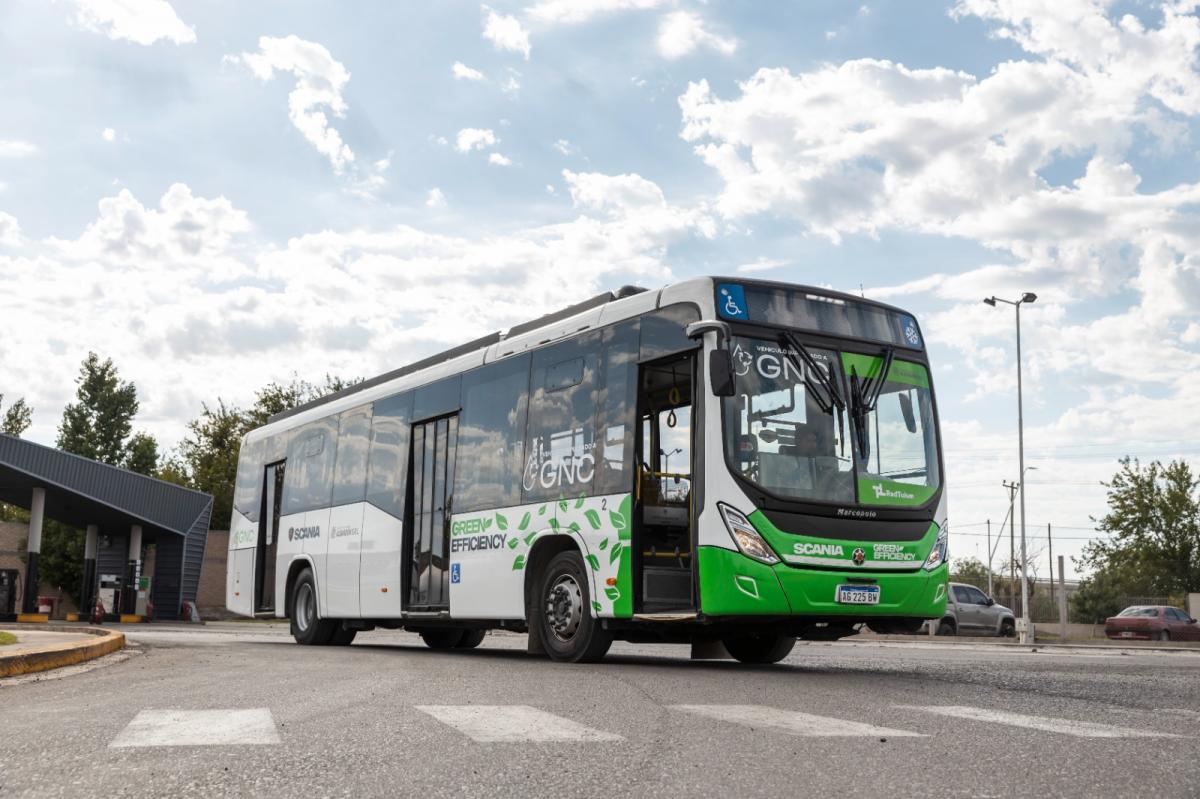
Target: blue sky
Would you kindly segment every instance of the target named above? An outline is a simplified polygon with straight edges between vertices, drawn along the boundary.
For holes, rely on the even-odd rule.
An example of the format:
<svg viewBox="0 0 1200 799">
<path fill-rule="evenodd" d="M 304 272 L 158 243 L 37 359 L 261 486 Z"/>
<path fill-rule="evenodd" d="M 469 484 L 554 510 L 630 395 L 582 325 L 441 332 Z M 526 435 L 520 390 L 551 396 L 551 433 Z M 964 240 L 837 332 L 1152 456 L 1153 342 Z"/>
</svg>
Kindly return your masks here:
<svg viewBox="0 0 1200 799">
<path fill-rule="evenodd" d="M 1063 526 L 1056 554 L 1077 552 L 1104 503 L 1100 485 L 1123 453 L 1147 458 L 1200 455 L 1200 160 L 1198 150 L 1200 24 L 1194 2 L 955 0 L 948 2 L 700 2 L 696 0 L 526 0 L 522 2 L 354 3 L 0 0 L 0 392 L 35 406 L 33 439 L 50 443 L 79 363 L 89 348 L 113 357 L 144 398 L 138 424 L 171 445 L 206 401 L 247 402 L 268 379 L 372 374 L 627 282 L 653 286 L 703 273 L 739 273 L 857 291 L 910 308 L 922 318 L 933 357 L 947 448 L 957 554 L 982 555 L 982 523 L 1006 512 L 1001 480 L 1016 478 L 1012 315 L 979 304 L 982 296 L 1038 292 L 1025 321 L 1029 522 Z"/>
</svg>

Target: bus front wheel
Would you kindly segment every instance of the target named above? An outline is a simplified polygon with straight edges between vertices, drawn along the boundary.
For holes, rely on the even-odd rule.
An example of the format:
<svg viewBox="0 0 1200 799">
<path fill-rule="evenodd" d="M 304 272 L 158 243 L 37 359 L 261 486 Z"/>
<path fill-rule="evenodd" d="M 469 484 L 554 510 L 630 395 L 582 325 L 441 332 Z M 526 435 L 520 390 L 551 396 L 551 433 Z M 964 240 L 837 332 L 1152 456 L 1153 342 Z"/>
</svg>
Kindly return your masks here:
<svg viewBox="0 0 1200 799">
<path fill-rule="evenodd" d="M 592 615 L 589 583 L 583 560 L 576 550 L 562 552 L 555 556 L 543 571 L 532 611 L 533 621 L 537 624 L 545 651 L 552 660 L 563 662 L 596 662 L 603 658 L 612 644 L 612 637 Z"/>
<path fill-rule="evenodd" d="M 753 635 L 734 638 L 724 639 L 723 643 L 730 655 L 740 662 L 750 664 L 774 664 L 784 659 L 795 646 L 796 640 L 795 636 Z"/>
</svg>

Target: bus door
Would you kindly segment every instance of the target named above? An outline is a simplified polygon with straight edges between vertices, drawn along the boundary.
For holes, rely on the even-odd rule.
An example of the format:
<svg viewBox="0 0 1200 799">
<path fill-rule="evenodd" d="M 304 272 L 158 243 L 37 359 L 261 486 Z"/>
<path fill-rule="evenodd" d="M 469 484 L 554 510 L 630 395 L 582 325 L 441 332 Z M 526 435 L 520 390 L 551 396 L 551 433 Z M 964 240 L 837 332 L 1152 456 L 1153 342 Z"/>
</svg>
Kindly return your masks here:
<svg viewBox="0 0 1200 799">
<path fill-rule="evenodd" d="M 256 611 L 273 611 L 275 595 L 275 574 L 285 462 L 279 462 L 265 466 L 261 510 L 259 516 L 259 524 L 256 571 Z"/>
<path fill-rule="evenodd" d="M 449 534 L 458 420 L 457 414 L 417 423 L 412 426 L 412 438 L 409 484 L 412 498 L 407 504 L 405 529 L 408 542 L 408 610 L 443 610 L 449 608 Z"/>
<path fill-rule="evenodd" d="M 639 370 L 638 413 L 638 439 L 635 450 L 638 464 L 632 531 L 633 575 L 635 590 L 635 612 L 650 613 L 688 611 L 696 609 L 694 585 L 694 534 L 692 522 L 693 435 L 692 418 L 695 357 L 689 353 L 642 365 Z"/>
</svg>

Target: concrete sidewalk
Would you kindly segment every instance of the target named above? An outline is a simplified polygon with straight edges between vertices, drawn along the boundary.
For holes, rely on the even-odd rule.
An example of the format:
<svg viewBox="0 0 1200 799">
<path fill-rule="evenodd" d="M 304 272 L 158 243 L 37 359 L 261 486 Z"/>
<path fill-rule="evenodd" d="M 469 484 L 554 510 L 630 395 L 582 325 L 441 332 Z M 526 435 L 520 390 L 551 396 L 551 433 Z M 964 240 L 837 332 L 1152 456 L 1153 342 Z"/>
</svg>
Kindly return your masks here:
<svg viewBox="0 0 1200 799">
<path fill-rule="evenodd" d="M 15 634 L 18 640 L 15 644 L 0 647 L 0 678 L 22 675 L 80 663 L 100 657 L 122 649 L 125 645 L 125 635 L 119 631 L 79 626 L 57 626 L 31 628 L 27 625 L 13 624 L 2 624 L 0 628 Z"/>
</svg>

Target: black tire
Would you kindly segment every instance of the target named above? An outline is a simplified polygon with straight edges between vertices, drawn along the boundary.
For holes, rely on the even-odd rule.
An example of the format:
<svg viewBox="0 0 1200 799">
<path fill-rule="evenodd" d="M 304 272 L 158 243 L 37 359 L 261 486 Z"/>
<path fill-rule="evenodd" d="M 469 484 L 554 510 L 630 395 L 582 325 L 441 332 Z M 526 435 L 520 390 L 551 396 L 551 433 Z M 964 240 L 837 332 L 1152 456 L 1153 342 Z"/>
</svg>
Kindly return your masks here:
<svg viewBox="0 0 1200 799">
<path fill-rule="evenodd" d="M 999 635 L 1002 637 L 1015 637 L 1016 635 L 1015 622 L 1011 620 L 1006 619 L 1001 622 L 1001 625 Z"/>
<path fill-rule="evenodd" d="M 315 583 L 311 569 L 306 568 L 298 576 L 293 586 L 292 593 L 290 631 L 297 643 L 304 645 L 324 645 L 330 642 L 339 624 L 333 620 L 320 618 Z"/>
<path fill-rule="evenodd" d="M 937 635 L 944 636 L 952 636 L 957 634 L 956 626 L 950 619 L 943 619 L 939 624 L 937 630 Z"/>
<path fill-rule="evenodd" d="M 463 635 L 454 648 L 459 649 L 473 649 L 479 646 L 482 642 L 486 634 L 486 630 L 477 630 L 469 629 L 463 631 Z"/>
<path fill-rule="evenodd" d="M 728 652 L 738 661 L 747 664 L 774 664 L 784 659 L 792 650 L 796 642 L 796 638 L 792 636 L 756 635 L 725 639 L 723 641 Z"/>
<path fill-rule="evenodd" d="M 339 626 L 332 635 L 329 642 L 330 645 L 347 646 L 352 643 L 356 636 L 357 630 L 353 629 L 349 629 Z"/>
<path fill-rule="evenodd" d="M 577 551 L 572 550 L 559 553 L 546 565 L 539 579 L 530 614 L 530 622 L 537 625 L 546 654 L 554 661 L 576 663 L 600 661 L 612 645 L 612 635 L 592 616 L 589 583 L 583 560 Z"/>
<path fill-rule="evenodd" d="M 419 630 L 419 635 L 429 649 L 442 650 L 455 648 L 463 638 L 464 630 L 453 628 Z"/>
<path fill-rule="evenodd" d="M 1161 630 L 1158 636 L 1158 640 L 1163 642 L 1170 641 L 1170 633 L 1166 630 Z"/>
</svg>

